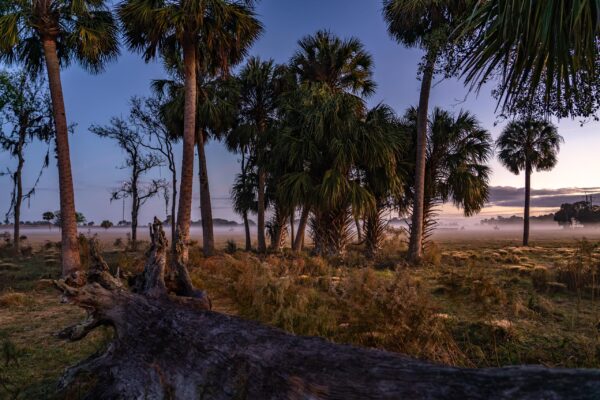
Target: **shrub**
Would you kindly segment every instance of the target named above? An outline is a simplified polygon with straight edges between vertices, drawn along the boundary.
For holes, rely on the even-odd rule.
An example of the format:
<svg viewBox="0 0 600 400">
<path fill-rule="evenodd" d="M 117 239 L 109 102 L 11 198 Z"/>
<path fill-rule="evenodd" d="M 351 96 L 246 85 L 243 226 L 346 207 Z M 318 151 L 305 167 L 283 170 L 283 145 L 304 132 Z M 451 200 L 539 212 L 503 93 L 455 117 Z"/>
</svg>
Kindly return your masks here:
<svg viewBox="0 0 600 400">
<path fill-rule="evenodd" d="M 548 287 L 549 278 L 549 274 L 546 268 L 538 268 L 533 269 L 530 276 L 532 285 L 536 290 L 541 291 L 546 291 Z"/>
<path fill-rule="evenodd" d="M 598 274 L 600 266 L 594 258 L 594 251 L 598 248 L 598 244 L 593 244 L 585 239 L 579 241 L 574 255 L 568 260 L 566 264 L 557 265 L 556 276 L 556 280 L 560 283 L 564 284 L 568 290 L 581 294 L 589 290 L 594 295 L 598 295 Z"/>
<path fill-rule="evenodd" d="M 225 248 L 226 253 L 230 254 L 234 254 L 237 250 L 237 246 L 236 242 L 232 239 L 228 239 L 226 243 L 226 250 Z"/>
</svg>

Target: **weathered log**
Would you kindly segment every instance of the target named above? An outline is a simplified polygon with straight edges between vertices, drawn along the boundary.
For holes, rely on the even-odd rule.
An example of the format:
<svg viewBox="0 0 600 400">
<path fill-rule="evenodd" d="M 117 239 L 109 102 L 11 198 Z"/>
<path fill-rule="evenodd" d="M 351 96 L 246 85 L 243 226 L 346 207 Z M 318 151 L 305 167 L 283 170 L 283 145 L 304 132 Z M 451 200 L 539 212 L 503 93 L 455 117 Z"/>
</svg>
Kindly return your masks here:
<svg viewBox="0 0 600 400">
<path fill-rule="evenodd" d="M 88 399 L 438 399 L 600 399 L 600 370 L 568 369 L 553 369 L 536 366 L 526 366 L 486 369 L 461 369 L 414 360 L 398 354 L 331 343 L 319 338 L 295 336 L 254 322 L 201 309 L 199 299 L 165 295 L 149 296 L 153 291 L 134 293 L 109 281 L 91 281 L 83 287 L 74 287 L 61 280 L 55 283 L 71 301 L 91 311 L 91 316 L 81 328 L 72 330 L 68 338 L 78 340 L 98 324 L 110 324 L 116 333 L 106 351 L 68 369 L 60 382 L 60 388 L 69 387 L 82 372 L 93 376 L 93 385 L 87 395 Z"/>
</svg>

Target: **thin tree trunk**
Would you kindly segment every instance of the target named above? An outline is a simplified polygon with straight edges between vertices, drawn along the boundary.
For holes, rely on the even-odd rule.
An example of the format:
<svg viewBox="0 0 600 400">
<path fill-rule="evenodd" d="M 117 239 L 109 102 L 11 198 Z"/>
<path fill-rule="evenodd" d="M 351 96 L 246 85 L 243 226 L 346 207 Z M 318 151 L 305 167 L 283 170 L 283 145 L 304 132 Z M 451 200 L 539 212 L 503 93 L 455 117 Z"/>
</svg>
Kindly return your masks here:
<svg viewBox="0 0 600 400">
<path fill-rule="evenodd" d="M 183 150 L 181 171 L 180 193 L 177 220 L 177 238 L 181 243 L 181 262 L 186 265 L 188 258 L 188 249 L 190 229 L 192 200 L 195 138 L 197 90 L 196 67 L 196 49 L 192 40 L 185 40 L 183 43 L 184 78 L 185 82 L 184 107 Z"/>
<path fill-rule="evenodd" d="M 243 217 L 245 232 L 245 250 L 249 252 L 252 248 L 251 241 L 250 226 L 249 225 L 248 214 L 249 213 L 245 212 L 243 213 Z"/>
<path fill-rule="evenodd" d="M 360 219 L 356 216 L 354 216 L 354 220 L 356 227 L 357 233 L 357 237 L 359 242 L 361 241 L 363 236 L 362 234 L 362 230 L 360 224 Z"/>
<path fill-rule="evenodd" d="M 424 229 L 423 224 L 426 158 L 428 119 L 428 105 L 436 58 L 435 51 L 429 51 L 426 57 L 427 59 L 423 71 L 417 119 L 417 142 L 415 172 L 415 189 L 412 220 L 411 231 L 409 246 L 409 258 L 411 262 L 418 262 L 422 259 Z"/>
<path fill-rule="evenodd" d="M 136 194 L 133 196 L 131 216 L 132 220 L 131 231 L 131 248 L 133 251 L 137 250 L 137 232 L 138 220 L 139 204 L 138 206 L 139 201 Z"/>
<path fill-rule="evenodd" d="M 264 167 L 260 166 L 258 172 L 258 201 L 257 224 L 258 235 L 257 240 L 257 250 L 260 254 L 266 252 L 265 227 L 265 195 L 266 175 Z"/>
<path fill-rule="evenodd" d="M 56 134 L 56 144 L 58 164 L 61 220 L 61 245 L 62 275 L 67 276 L 80 270 L 81 266 L 78 241 L 77 240 L 77 229 L 73 182 L 70 161 L 68 134 L 68 129 L 60 73 L 60 65 L 57 53 L 56 42 L 54 38 L 44 38 L 43 45 L 54 117 Z"/>
<path fill-rule="evenodd" d="M 287 216 L 280 212 L 277 219 L 275 219 L 274 235 L 273 240 L 271 245 L 271 249 L 276 252 L 281 251 L 281 244 L 285 228 L 287 224 Z"/>
<path fill-rule="evenodd" d="M 200 130 L 197 135 L 196 142 L 199 159 L 199 172 L 200 194 L 200 202 L 203 237 L 203 252 L 206 257 L 214 255 L 214 234 L 212 213 L 212 209 L 207 168 L 207 163 L 204 145 L 204 134 Z"/>
<path fill-rule="evenodd" d="M 294 209 L 291 213 L 290 218 L 290 245 L 293 246 L 295 234 L 294 231 L 294 225 L 295 211 Z"/>
<path fill-rule="evenodd" d="M 302 249 L 304 242 L 304 236 L 310 210 L 308 206 L 303 206 L 301 214 L 297 234 L 293 243 L 293 251 L 299 251 Z"/>
<path fill-rule="evenodd" d="M 526 161 L 525 176 L 525 196 L 524 219 L 523 242 L 523 246 L 529 246 L 530 217 L 530 191 L 531 165 L 529 161 Z"/>
<path fill-rule="evenodd" d="M 23 150 L 26 134 L 25 130 L 21 128 L 17 150 L 18 164 L 15 173 L 15 191 L 14 214 L 14 230 L 13 237 L 14 235 L 13 243 L 15 255 L 19 255 L 20 251 L 20 214 L 23 195 L 22 180 L 22 172 L 24 163 Z"/>
<path fill-rule="evenodd" d="M 171 218 L 170 222 L 171 228 L 171 250 L 173 254 L 175 254 L 176 248 L 176 208 L 177 194 L 178 196 L 177 189 L 177 176 L 176 171 L 177 170 L 173 169 L 172 174 L 172 190 L 171 213 Z"/>
</svg>

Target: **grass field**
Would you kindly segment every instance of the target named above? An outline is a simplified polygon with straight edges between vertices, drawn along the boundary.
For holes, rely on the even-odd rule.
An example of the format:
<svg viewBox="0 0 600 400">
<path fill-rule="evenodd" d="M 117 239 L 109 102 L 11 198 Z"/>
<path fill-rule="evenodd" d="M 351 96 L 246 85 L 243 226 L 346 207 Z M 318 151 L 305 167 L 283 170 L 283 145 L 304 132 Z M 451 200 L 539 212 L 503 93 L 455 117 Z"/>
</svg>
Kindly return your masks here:
<svg viewBox="0 0 600 400">
<path fill-rule="evenodd" d="M 426 263 L 420 267 L 409 267 L 403 264 L 403 243 L 397 238 L 387 241 L 378 260 L 370 261 L 362 257 L 360 247 L 352 248 L 344 257 L 327 259 L 287 254 L 258 257 L 251 253 L 223 251 L 211 258 L 203 258 L 198 247 L 191 250 L 191 272 L 196 285 L 208 289 L 216 310 L 264 322 L 296 334 L 324 336 L 334 341 L 397 351 L 415 357 L 458 366 L 480 367 L 516 364 L 540 364 L 551 366 L 600 368 L 600 290 L 598 279 L 600 251 L 595 242 L 561 238 L 539 240 L 530 248 L 516 247 L 510 238 L 478 240 L 440 240 L 428 248 Z M 65 368 L 101 349 L 111 337 L 110 329 L 101 329 L 78 343 L 67 343 L 54 336 L 60 329 L 81 319 L 85 314 L 75 306 L 63 303 L 49 281 L 59 275 L 59 253 L 55 244 L 34 247 L 30 255 L 15 259 L 7 249 L 0 250 L 0 342 L 2 358 L 0 365 L 0 398 L 36 399 L 55 398 L 80 398 L 77 388 L 69 393 L 56 393 L 56 383 Z M 142 269 L 144 252 L 134 253 L 105 246 L 105 256 L 111 267 L 133 272 Z"/>
</svg>

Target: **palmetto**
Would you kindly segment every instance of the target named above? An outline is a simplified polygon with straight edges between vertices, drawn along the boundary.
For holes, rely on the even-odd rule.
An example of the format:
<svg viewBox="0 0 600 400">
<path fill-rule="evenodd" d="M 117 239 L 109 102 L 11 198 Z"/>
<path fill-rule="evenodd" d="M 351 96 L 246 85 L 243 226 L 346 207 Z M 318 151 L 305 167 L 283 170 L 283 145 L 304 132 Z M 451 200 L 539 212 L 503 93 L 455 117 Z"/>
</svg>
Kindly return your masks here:
<svg viewBox="0 0 600 400">
<path fill-rule="evenodd" d="M 59 175 L 62 234 L 62 273 L 66 276 L 80 269 L 75 206 L 69 150 L 67 122 L 59 70 L 74 61 L 92 72 L 100 72 L 106 63 L 118 55 L 117 27 L 111 13 L 102 0 L 13 0 L 0 3 L 0 61 L 24 65 L 25 69 L 34 75 L 39 73 L 45 68 L 47 72 L 56 129 L 56 144 Z"/>
<path fill-rule="evenodd" d="M 525 199 L 523 245 L 527 246 L 529 242 L 530 185 L 531 174 L 533 170 L 542 171 L 550 170 L 557 164 L 557 157 L 562 139 L 554 125 L 548 121 L 529 118 L 511 121 L 503 130 L 496 143 L 499 151 L 498 158 L 505 167 L 513 173 L 518 175 L 520 171 L 525 171 Z"/>
</svg>

